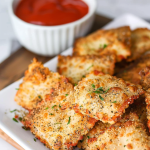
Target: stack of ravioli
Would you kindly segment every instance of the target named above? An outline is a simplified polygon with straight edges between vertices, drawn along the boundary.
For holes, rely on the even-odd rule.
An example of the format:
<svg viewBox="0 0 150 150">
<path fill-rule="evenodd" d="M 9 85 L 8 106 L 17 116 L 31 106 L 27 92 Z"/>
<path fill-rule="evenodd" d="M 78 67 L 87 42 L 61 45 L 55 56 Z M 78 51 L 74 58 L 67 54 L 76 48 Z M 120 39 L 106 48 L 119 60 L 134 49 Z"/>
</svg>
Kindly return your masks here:
<svg viewBox="0 0 150 150">
<path fill-rule="evenodd" d="M 150 126 L 150 56 L 149 52 L 150 48 L 150 30 L 143 28 L 139 28 L 131 31 L 129 26 L 125 26 L 119 28 L 107 30 L 99 30 L 85 37 L 77 39 L 74 44 L 72 56 L 58 56 L 57 72 L 52 72 L 41 63 L 34 58 L 28 69 L 25 73 L 25 77 L 16 94 L 15 99 L 18 105 L 20 105 L 30 111 L 25 116 L 22 122 L 26 128 L 29 128 L 32 133 L 43 143 L 50 149 L 55 150 L 71 150 L 76 146 L 82 149 L 89 150 L 150 150 L 149 130 Z"/>
</svg>

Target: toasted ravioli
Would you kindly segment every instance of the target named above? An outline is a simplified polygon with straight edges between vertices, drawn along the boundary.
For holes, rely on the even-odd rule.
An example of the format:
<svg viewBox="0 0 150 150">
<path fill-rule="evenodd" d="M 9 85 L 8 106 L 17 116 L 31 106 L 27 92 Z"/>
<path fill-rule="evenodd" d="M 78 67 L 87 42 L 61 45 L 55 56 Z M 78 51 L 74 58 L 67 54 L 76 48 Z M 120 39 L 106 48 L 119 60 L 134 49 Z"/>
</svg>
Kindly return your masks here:
<svg viewBox="0 0 150 150">
<path fill-rule="evenodd" d="M 29 66 L 28 70 L 25 72 L 25 76 L 23 80 L 23 83 L 20 84 L 19 89 L 16 94 L 15 99 L 15 100 L 19 106 L 20 105 L 25 108 L 28 109 L 32 109 L 36 107 L 37 103 L 41 101 L 45 96 L 46 95 L 56 95 L 56 96 L 66 93 L 64 94 L 69 94 L 71 89 L 73 89 L 73 87 L 71 83 L 69 83 L 67 78 L 58 74 L 59 73 L 54 73 L 50 71 L 49 70 L 48 68 L 44 67 L 42 63 L 37 61 L 36 59 L 33 59 L 33 61 Z"/>
<path fill-rule="evenodd" d="M 131 113 L 127 116 L 126 116 L 118 122 L 115 124 L 109 127 L 108 126 L 108 125 L 101 122 L 97 124 L 96 125 L 83 139 L 81 144 L 81 142 L 78 143 L 78 147 L 79 147 L 86 150 L 127 150 L 131 149 L 134 150 L 149 150 L 150 148 L 149 138 L 142 123 L 139 120 L 137 115 L 133 113 Z"/>
<path fill-rule="evenodd" d="M 141 95 L 135 102 L 134 100 L 134 103 L 129 106 L 129 107 L 126 111 L 126 113 L 128 113 L 132 112 L 137 114 L 139 118 L 140 121 L 144 124 L 147 131 L 148 131 L 147 124 L 147 112 L 146 108 L 145 95 Z"/>
<path fill-rule="evenodd" d="M 82 79 L 74 89 L 75 90 L 74 94 L 75 98 L 75 104 L 82 114 L 88 115 L 93 118 L 100 120 L 105 123 L 109 123 L 112 124 L 116 122 L 118 118 L 122 117 L 121 116 L 125 111 L 125 110 L 129 105 L 129 104 L 133 103 L 134 99 L 137 99 L 140 95 L 144 93 L 144 91 L 140 85 L 135 85 L 131 83 L 125 81 L 119 78 L 117 78 L 113 76 L 108 75 L 104 75 L 98 72 L 94 71 L 87 75 L 86 78 Z"/>
<path fill-rule="evenodd" d="M 141 84 L 141 77 L 139 73 L 142 69 L 148 66 L 150 66 L 150 54 L 146 54 L 144 55 L 135 62 L 129 66 L 123 71 L 117 74 L 116 76 L 125 80 L 126 81 L 133 82 L 131 83 L 137 84 Z"/>
<path fill-rule="evenodd" d="M 57 69 L 59 73 L 67 77 L 71 83 L 75 84 L 83 78 L 84 76 L 92 71 L 97 70 L 103 72 L 103 73 L 113 75 L 114 71 L 115 63 L 115 55 L 111 54 L 113 55 L 104 55 L 99 57 L 97 56 L 91 56 L 93 55 L 85 56 L 63 56 L 59 55 L 58 58 L 58 62 Z"/>
<path fill-rule="evenodd" d="M 74 55 L 99 55 L 110 52 L 115 52 L 117 59 L 118 62 L 125 58 L 127 58 L 131 54 L 130 50 L 131 40 L 130 33 L 131 35 L 130 27 L 126 26 L 118 28 L 107 30 L 99 30 L 91 34 L 86 37 L 81 38 L 77 39 L 74 45 L 73 54 Z"/>
<path fill-rule="evenodd" d="M 139 73 L 141 77 L 141 82 L 142 88 L 143 86 L 146 91 L 149 87 L 150 89 L 150 66 L 146 66 L 148 67 L 143 68 Z"/>
<path fill-rule="evenodd" d="M 69 94 L 71 95 L 63 95 L 66 97 L 55 96 L 53 100 L 43 101 L 23 119 L 25 119 L 24 125 L 25 123 L 26 127 L 30 127 L 31 131 L 41 142 L 45 143 L 47 147 L 53 150 L 63 150 L 67 149 L 69 150 L 73 149 L 73 146 L 76 146 L 79 140 L 82 140 L 83 136 L 87 134 L 88 132 L 94 125 L 97 120 L 94 119 L 87 116 L 85 116 L 80 113 L 76 113 L 73 108 L 71 104 L 72 98 L 73 98 L 73 94 Z"/>
<path fill-rule="evenodd" d="M 141 55 L 145 53 L 145 52 L 150 50 L 150 30 L 146 28 L 138 28 L 134 30 L 131 33 L 131 44 L 132 42 L 131 51 L 131 55 L 128 59 L 128 61 L 130 61 L 138 59 Z"/>
</svg>

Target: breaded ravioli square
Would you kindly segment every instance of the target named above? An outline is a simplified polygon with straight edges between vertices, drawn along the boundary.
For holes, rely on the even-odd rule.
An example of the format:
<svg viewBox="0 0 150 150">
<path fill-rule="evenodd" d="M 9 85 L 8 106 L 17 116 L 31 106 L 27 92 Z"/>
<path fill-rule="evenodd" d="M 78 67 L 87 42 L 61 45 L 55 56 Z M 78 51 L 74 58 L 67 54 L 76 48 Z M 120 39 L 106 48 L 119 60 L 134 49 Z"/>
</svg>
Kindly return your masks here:
<svg viewBox="0 0 150 150">
<path fill-rule="evenodd" d="M 56 96 L 64 94 L 69 94 L 71 89 L 73 89 L 73 85 L 70 83 L 69 83 L 67 78 L 56 73 L 51 72 L 47 67 L 44 67 L 42 63 L 37 61 L 38 60 L 34 58 L 32 63 L 29 65 L 28 69 L 25 73 L 25 76 L 22 83 L 20 85 L 15 97 L 15 102 L 16 100 L 17 104 L 27 109 L 32 109 L 36 107 L 37 103 L 41 101 L 47 95 L 54 95 Z"/>
<path fill-rule="evenodd" d="M 128 108 L 129 104 L 132 104 L 134 100 L 138 98 L 139 96 L 140 95 L 144 93 L 144 91 L 140 85 L 135 85 L 131 83 L 127 82 L 126 82 L 122 79 L 109 75 L 105 75 L 96 71 L 94 71 L 87 75 L 86 78 L 82 79 L 78 84 L 78 85 L 74 87 L 74 93 L 75 99 L 74 104 L 75 106 L 82 114 L 87 115 L 98 120 L 100 120 L 105 123 L 107 123 L 114 124 L 117 120 L 124 113 L 126 108 Z"/>
<path fill-rule="evenodd" d="M 90 55 L 86 56 L 63 56 L 59 55 L 58 58 L 58 63 L 57 67 L 58 73 L 67 77 L 71 83 L 76 84 L 87 74 L 91 72 L 92 71 L 97 70 L 103 72 L 103 73 L 113 75 L 114 71 L 115 63 L 115 55 L 111 54 L 112 55 L 94 56 Z"/>
<path fill-rule="evenodd" d="M 148 66 L 147 66 L 140 71 L 139 73 L 141 77 L 141 83 L 142 87 L 146 90 L 150 88 L 150 65 Z"/>
<path fill-rule="evenodd" d="M 134 103 L 130 105 L 128 109 L 127 108 L 126 113 L 131 113 L 129 112 L 136 113 L 138 116 L 140 121 L 144 124 L 147 131 L 148 131 L 147 122 L 148 121 L 147 118 L 146 101 L 145 103 L 145 94 L 144 94 L 142 95 L 138 98 L 138 99 L 134 101 Z"/>
<path fill-rule="evenodd" d="M 149 150 L 150 148 L 150 144 L 148 135 L 147 135 L 143 124 L 139 121 L 138 116 L 134 113 L 130 113 L 130 114 L 125 116 L 125 117 L 115 124 L 111 126 L 108 125 L 101 122 L 97 123 L 93 129 L 85 136 L 84 137 L 82 141 L 78 143 L 78 147 L 79 147 L 86 150 L 131 150 L 129 149 L 136 150 Z"/>
<path fill-rule="evenodd" d="M 122 60 L 122 59 L 126 59 L 131 54 L 130 50 L 131 42 L 131 33 L 130 28 L 129 26 L 125 26 L 119 28 L 107 30 L 99 30 L 85 37 L 77 39 L 75 42 L 73 51 L 73 55 L 101 55 L 105 53 L 113 52 L 116 54 L 116 58 L 118 62 Z"/>
<path fill-rule="evenodd" d="M 71 104 L 72 98 L 73 98 L 73 94 L 69 94 L 71 95 L 65 95 L 64 97 L 60 96 L 55 97 L 54 96 L 52 100 L 45 101 L 45 100 L 38 104 L 38 106 L 29 113 L 24 119 L 25 120 L 23 123 L 25 126 L 30 128 L 32 133 L 42 142 L 49 148 L 53 150 L 72 150 L 74 145 L 75 147 L 80 139 L 81 141 L 83 137 L 83 135 L 87 134 L 90 129 L 95 125 L 96 120 L 87 116 L 85 116 L 80 113 L 76 113 L 73 108 Z"/>
<path fill-rule="evenodd" d="M 131 44 L 132 42 L 131 51 L 131 56 L 126 60 L 131 61 L 138 59 L 141 55 L 145 53 L 145 52 L 150 50 L 150 30 L 146 28 L 138 28 L 134 30 L 131 33 Z"/>
<path fill-rule="evenodd" d="M 139 73 L 142 69 L 148 66 L 150 66 L 150 54 L 146 54 L 142 56 L 138 59 L 132 64 L 127 67 L 127 68 L 116 75 L 116 76 L 125 80 L 126 81 L 133 82 L 131 83 L 137 84 L 141 84 L 141 77 Z M 146 88 L 145 86 L 144 88 Z"/>
</svg>

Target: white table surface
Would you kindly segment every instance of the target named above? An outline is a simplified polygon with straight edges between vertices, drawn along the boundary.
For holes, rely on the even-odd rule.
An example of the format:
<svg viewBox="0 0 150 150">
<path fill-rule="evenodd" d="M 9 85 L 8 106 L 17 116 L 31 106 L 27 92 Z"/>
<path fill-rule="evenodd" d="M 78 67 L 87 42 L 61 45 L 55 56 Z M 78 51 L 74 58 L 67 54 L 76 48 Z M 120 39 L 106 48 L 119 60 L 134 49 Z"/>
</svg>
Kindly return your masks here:
<svg viewBox="0 0 150 150">
<path fill-rule="evenodd" d="M 129 12 L 149 20 L 150 18 L 149 14 L 150 10 L 150 1 L 148 0 L 97 0 L 98 3 L 97 8 L 97 13 L 103 14 L 112 18 L 122 14 L 126 12 Z M 5 59 L 11 55 L 20 45 L 17 42 L 15 34 L 13 30 L 9 16 L 7 10 L 7 2 L 8 4 L 9 0 L 0 0 L 0 42 L 0 63 Z M 0 149 L 3 150 L 16 150 L 16 149 L 6 142 L 0 138 Z M 13 44 L 14 49 L 10 48 L 12 47 L 12 41 L 14 41 Z"/>
</svg>

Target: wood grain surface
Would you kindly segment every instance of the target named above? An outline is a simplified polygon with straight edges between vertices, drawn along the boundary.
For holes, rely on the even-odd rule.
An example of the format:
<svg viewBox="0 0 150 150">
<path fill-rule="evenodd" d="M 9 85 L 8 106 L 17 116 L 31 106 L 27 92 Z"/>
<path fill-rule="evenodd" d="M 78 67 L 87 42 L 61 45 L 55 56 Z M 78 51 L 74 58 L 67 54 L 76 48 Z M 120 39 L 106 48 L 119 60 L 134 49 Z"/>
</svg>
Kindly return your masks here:
<svg viewBox="0 0 150 150">
<path fill-rule="evenodd" d="M 31 60 L 35 57 L 40 61 L 41 61 L 44 63 L 50 60 L 53 57 L 47 57 L 38 55 L 31 52 L 22 47 L 3 62 L 0 65 L 0 90 L 24 76 L 24 73 L 28 66 L 31 62 Z M 96 31 L 96 30 L 101 28 L 101 27 L 105 25 L 111 21 L 111 19 L 98 15 L 96 15 L 94 23 L 92 28 L 90 32 Z M 23 148 L 19 145 L 12 139 L 0 129 L 0 137 L 9 143 L 17 149 L 19 150 L 23 150 Z"/>
</svg>

